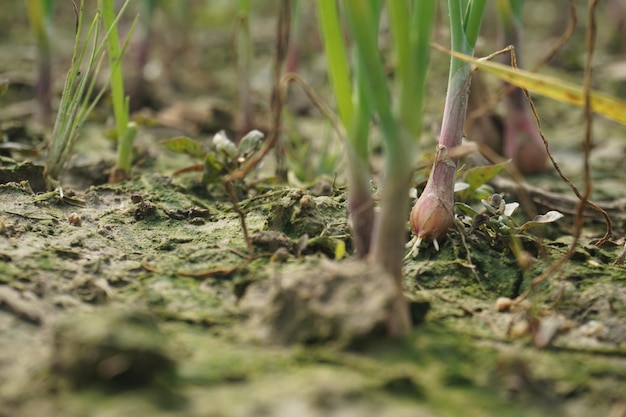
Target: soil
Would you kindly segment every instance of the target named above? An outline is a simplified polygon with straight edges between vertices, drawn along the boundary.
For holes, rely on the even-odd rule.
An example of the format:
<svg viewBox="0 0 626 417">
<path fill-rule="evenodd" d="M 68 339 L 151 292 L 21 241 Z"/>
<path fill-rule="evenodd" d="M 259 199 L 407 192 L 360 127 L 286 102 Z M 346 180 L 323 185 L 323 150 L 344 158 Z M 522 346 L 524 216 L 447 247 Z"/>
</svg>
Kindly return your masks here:
<svg viewBox="0 0 626 417">
<path fill-rule="evenodd" d="M 171 17 L 160 11 L 154 17 L 160 28 L 149 68 L 162 71 L 143 86 L 145 102 L 136 118 L 155 122 L 140 129 L 132 179 L 116 184 L 105 183 L 115 157 L 114 144 L 106 138 L 108 104 L 102 104 L 82 132 L 63 180 L 63 194 L 45 189 L 41 152 L 46 131 L 33 123 L 34 72 L 32 43 L 25 16 L 10 22 L 14 31 L 0 29 L 4 50 L 0 71 L 12 84 L 0 103 L 0 124 L 7 141 L 21 146 L 4 147 L 0 168 L 0 416 L 215 416 L 626 416 L 626 273 L 623 258 L 626 213 L 618 205 L 612 212 L 615 232 L 606 246 L 594 245 L 603 232 L 603 222 L 589 218 L 573 257 L 537 287 L 530 283 L 565 253 L 572 241 L 573 217 L 547 198 L 536 209 L 564 211 L 565 219 L 526 231 L 518 242 L 533 260 L 522 269 L 505 238 L 454 229 L 438 250 L 428 245 L 404 263 L 406 293 L 416 327 L 408 337 L 392 340 L 384 334 L 384 311 L 393 298 L 393 289 L 379 279 L 382 272 L 353 259 L 341 165 L 331 161 L 340 156 L 339 145 L 328 146 L 329 124 L 293 89 L 286 121 L 289 181 L 281 184 L 272 177 L 275 163 L 272 157 L 237 187 L 238 204 L 244 213 L 253 253 L 249 252 L 239 216 L 220 184 L 203 184 L 201 172 L 174 173 L 198 162 L 165 149 L 162 140 L 185 134 L 206 143 L 218 129 L 237 135 L 237 81 L 228 47 L 231 37 L 229 2 L 220 2 L 188 17 L 170 1 Z M 624 127 L 598 117 L 593 121 L 596 144 L 592 154 L 594 199 L 603 202 L 624 200 Z M 535 101 L 556 159 L 576 184 L 582 184 L 581 110 L 539 98 Z M 256 57 L 252 79 L 255 126 L 266 129 L 269 67 L 275 23 L 275 6 L 260 6 L 253 22 Z M 430 87 L 433 93 L 426 111 L 424 149 L 433 149 L 444 96 L 448 58 L 434 51 Z M 328 93 L 318 44 L 303 35 L 302 74 L 322 93 Z M 527 39 L 529 62 L 544 53 L 556 11 L 533 15 Z M 580 80 L 583 42 L 572 41 L 549 66 Z M 569 202 L 573 195 L 552 170 L 524 180 Z M 59 26 L 55 61 L 55 92 L 61 84 L 73 26 Z M 626 55 L 608 50 L 611 31 L 604 31 L 599 40 L 598 65 L 623 63 Z M 599 66 L 598 88 L 619 96 L 620 75 L 611 76 Z M 491 49 L 495 22 L 485 28 L 484 50 Z M 73 21 L 64 4 L 55 17 L 64 23 Z M 445 25 L 439 23 L 435 39 L 446 44 Z M 502 189 L 508 203 L 520 197 Z M 585 29 L 579 26 L 574 39 L 582 39 Z M 300 31 L 306 33 L 310 19 L 304 19 Z M 16 2 L 14 15 L 26 16 Z M 518 221 L 528 220 L 528 212 L 521 212 Z M 527 2 L 531 11 L 540 2 Z"/>
</svg>

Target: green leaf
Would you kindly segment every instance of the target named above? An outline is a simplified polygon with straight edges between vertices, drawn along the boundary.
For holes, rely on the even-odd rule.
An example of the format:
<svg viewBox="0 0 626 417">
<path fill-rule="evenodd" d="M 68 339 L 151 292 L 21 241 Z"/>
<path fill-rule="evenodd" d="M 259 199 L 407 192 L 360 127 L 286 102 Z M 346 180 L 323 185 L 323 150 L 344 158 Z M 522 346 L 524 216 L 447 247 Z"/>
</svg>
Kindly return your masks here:
<svg viewBox="0 0 626 417">
<path fill-rule="evenodd" d="M 486 166 L 475 167 L 470 169 L 466 172 L 465 181 L 469 184 L 471 189 L 474 190 L 493 179 L 503 168 L 506 163 L 507 162 L 499 164 Z"/>
<path fill-rule="evenodd" d="M 518 232 L 522 232 L 532 227 L 540 225 L 555 222 L 565 216 L 558 211 L 552 210 L 542 215 L 538 215 L 532 220 L 524 224 L 518 228 Z"/>
<path fill-rule="evenodd" d="M 454 206 L 467 215 L 471 216 L 473 217 L 479 215 L 478 211 L 469 205 L 465 203 L 460 202 L 456 202 Z"/>
<path fill-rule="evenodd" d="M 195 158 L 202 159 L 206 157 L 207 153 L 206 149 L 198 142 L 190 138 L 181 136 L 165 140 L 163 143 L 168 149 L 174 152 L 179 153 L 186 154 Z"/>
<path fill-rule="evenodd" d="M 473 192 L 473 197 L 477 199 L 478 200 L 485 199 L 494 194 L 496 192 L 495 191 L 491 185 L 487 184 L 484 184 L 479 187 Z"/>
<path fill-rule="evenodd" d="M 499 164 L 475 167 L 470 169 L 466 172 L 464 180 L 469 186 L 469 187 L 461 192 L 460 195 L 461 200 L 468 200 L 477 189 L 487 183 L 501 172 L 501 171 L 508 162 L 504 162 Z"/>
<path fill-rule="evenodd" d="M 204 164 L 205 169 L 203 179 L 204 182 L 210 184 L 219 183 L 224 173 L 224 167 L 217 159 L 216 152 L 210 152 L 206 157 Z"/>
<path fill-rule="evenodd" d="M 260 149 L 264 139 L 265 135 L 260 131 L 255 129 L 247 133 L 241 140 L 239 146 L 238 154 L 239 158 L 247 159 L 256 153 Z"/>
</svg>

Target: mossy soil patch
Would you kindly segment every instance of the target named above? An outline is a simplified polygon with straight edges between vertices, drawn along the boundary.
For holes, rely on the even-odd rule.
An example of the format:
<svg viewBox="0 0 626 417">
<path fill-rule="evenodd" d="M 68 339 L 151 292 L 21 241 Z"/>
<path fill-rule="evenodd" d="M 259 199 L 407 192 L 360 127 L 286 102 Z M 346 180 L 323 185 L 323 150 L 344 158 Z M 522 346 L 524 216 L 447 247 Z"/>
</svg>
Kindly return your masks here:
<svg viewBox="0 0 626 417">
<path fill-rule="evenodd" d="M 619 251 L 582 243 L 573 260 L 524 302 L 498 312 L 495 301 L 500 297 L 514 298 L 530 287 L 528 282 L 566 249 L 567 238 L 546 240 L 533 267 L 522 272 L 506 245 L 499 247 L 470 237 L 464 245 L 456 232 L 437 251 L 427 246 L 405 264 L 406 292 L 413 300 L 418 324 L 410 338 L 389 341 L 380 331 L 376 306 L 366 307 L 365 299 L 385 305 L 384 288 L 368 287 L 367 272 L 345 260 L 328 268 L 337 241 L 349 245 L 344 190 L 328 186 L 303 189 L 272 187 L 242 201 L 257 257 L 248 259 L 239 219 L 224 197 L 197 194 L 194 182 L 148 173 L 122 185 L 93 187 L 63 200 L 56 194 L 35 194 L 26 182 L 3 184 L 0 290 L 0 415 L 120 415 L 132 412 L 144 415 L 213 415 L 236 416 L 267 415 L 400 415 L 453 416 L 471 409 L 473 415 L 605 415 L 624 401 L 626 378 L 626 290 L 623 266 L 611 264 Z M 307 246 L 299 239 L 306 232 L 313 243 L 323 237 L 328 244 Z M 358 283 L 352 290 L 338 282 Z"/>
</svg>

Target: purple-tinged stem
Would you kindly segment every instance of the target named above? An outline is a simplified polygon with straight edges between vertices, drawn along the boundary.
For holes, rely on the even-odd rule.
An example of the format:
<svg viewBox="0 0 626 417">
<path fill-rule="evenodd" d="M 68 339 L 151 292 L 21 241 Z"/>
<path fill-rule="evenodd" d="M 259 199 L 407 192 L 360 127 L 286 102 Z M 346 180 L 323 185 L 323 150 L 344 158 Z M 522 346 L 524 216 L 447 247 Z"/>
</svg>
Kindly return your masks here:
<svg viewBox="0 0 626 417">
<path fill-rule="evenodd" d="M 413 206 L 410 217 L 412 229 L 418 240 L 432 240 L 437 248 L 437 240 L 444 236 L 454 223 L 454 184 L 457 164 L 457 160 L 449 157 L 448 152 L 461 144 L 466 116 L 471 80 L 471 65 L 451 57 L 448 87 L 436 159 L 430 174 L 425 190 Z M 448 8 L 450 20 L 452 50 L 472 55 L 479 31 L 486 2 L 482 0 L 466 2 L 455 0 L 448 0 Z"/>
<path fill-rule="evenodd" d="M 520 88 L 513 88 L 505 82 L 505 88 L 513 90 L 506 97 L 506 114 L 504 128 L 503 152 L 505 157 L 512 159 L 516 167 L 523 173 L 527 174 L 539 172 L 545 170 L 547 161 L 547 152 L 523 92 Z M 521 60 L 522 52 L 520 35 L 521 31 L 520 22 L 521 17 L 515 13 L 510 3 L 505 0 L 500 0 L 498 7 L 501 23 L 501 44 L 505 46 L 514 45 L 517 66 L 521 68 Z M 505 62 L 506 57 L 502 57 Z M 517 13 L 522 12 L 518 9 Z"/>
<path fill-rule="evenodd" d="M 418 239 L 436 241 L 444 236 L 452 226 L 454 221 L 454 197 L 453 193 L 457 164 L 457 160 L 447 157 L 448 150 L 460 145 L 466 116 L 468 99 L 471 80 L 471 67 L 468 63 L 459 67 L 451 77 L 447 94 L 436 160 L 431 171 L 426 187 L 412 208 L 410 217 L 412 229 Z"/>
<path fill-rule="evenodd" d="M 360 258 L 364 258 L 368 256 L 370 252 L 372 239 L 372 234 L 375 217 L 374 212 L 374 203 L 370 187 L 369 169 L 367 161 L 354 155 L 348 157 L 348 162 L 349 166 L 348 173 L 348 210 L 352 226 L 352 232 L 356 255 Z M 349 149 L 348 152 L 355 153 Z"/>
</svg>

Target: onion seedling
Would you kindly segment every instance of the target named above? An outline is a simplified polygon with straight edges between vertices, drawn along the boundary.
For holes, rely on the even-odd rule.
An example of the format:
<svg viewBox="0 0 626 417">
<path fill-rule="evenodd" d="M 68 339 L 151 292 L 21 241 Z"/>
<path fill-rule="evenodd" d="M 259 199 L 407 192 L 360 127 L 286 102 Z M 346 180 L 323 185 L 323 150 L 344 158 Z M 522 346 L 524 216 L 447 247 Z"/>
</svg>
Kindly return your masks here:
<svg viewBox="0 0 626 417">
<path fill-rule="evenodd" d="M 397 289 L 397 296 L 391 310 L 388 322 L 388 333 L 395 335 L 407 334 L 410 327 L 410 320 L 402 286 L 402 266 L 406 228 L 406 214 L 403 208 L 408 207 L 410 185 L 418 139 L 421 133 L 425 78 L 428 66 L 430 36 L 437 2 L 433 0 L 408 1 L 404 0 L 391 0 L 387 3 L 394 44 L 393 51 L 397 64 L 395 83 L 397 101 L 392 100 L 392 92 L 388 83 L 378 45 L 378 30 L 382 7 L 382 1 L 347 0 L 341 3 L 347 23 L 348 32 L 353 40 L 354 56 L 353 79 L 351 83 L 343 36 L 337 13 L 337 3 L 331 0 L 318 0 L 318 7 L 331 79 L 341 119 L 347 133 L 349 202 L 357 250 L 363 255 L 369 252 L 369 258 L 380 265 L 394 278 Z M 377 117 L 384 142 L 384 176 L 380 191 L 380 213 L 374 222 L 373 205 L 369 186 L 368 143 L 369 125 L 372 115 Z"/>
<path fill-rule="evenodd" d="M 326 56 L 329 76 L 336 100 L 339 116 L 344 127 L 347 132 L 347 152 L 348 208 L 352 223 L 354 245 L 356 249 L 357 256 L 364 258 L 369 254 L 370 250 L 374 220 L 374 205 L 370 187 L 369 157 L 368 150 L 369 128 L 371 113 L 363 88 L 365 84 L 362 71 L 357 64 L 354 70 L 354 93 L 350 73 L 350 67 L 348 63 L 348 55 L 343 37 L 343 28 L 340 23 L 336 2 L 332 0 L 321 0 L 317 2 L 319 18 Z"/>
<path fill-rule="evenodd" d="M 460 145 L 466 116 L 468 98 L 471 81 L 471 66 L 452 55 L 451 59 L 448 85 L 443 118 L 436 157 L 425 188 L 413 207 L 410 218 L 413 231 L 416 237 L 415 248 L 425 239 L 431 240 L 437 249 L 439 240 L 447 233 L 454 223 L 454 185 L 457 166 L 457 160 L 448 155 L 450 150 Z M 473 54 L 481 23 L 486 0 L 448 0 L 452 50 L 469 55 Z M 461 7 L 467 3 L 465 10 Z"/>
</svg>

